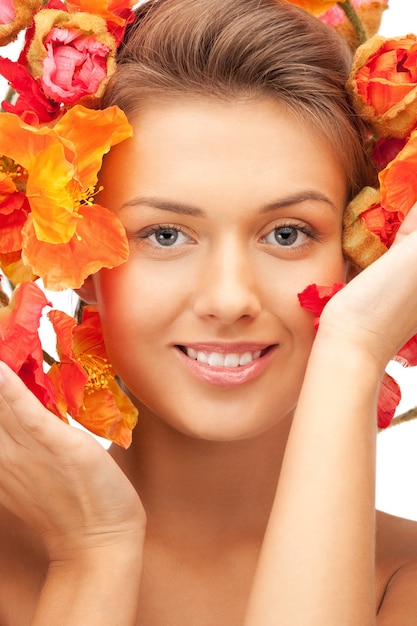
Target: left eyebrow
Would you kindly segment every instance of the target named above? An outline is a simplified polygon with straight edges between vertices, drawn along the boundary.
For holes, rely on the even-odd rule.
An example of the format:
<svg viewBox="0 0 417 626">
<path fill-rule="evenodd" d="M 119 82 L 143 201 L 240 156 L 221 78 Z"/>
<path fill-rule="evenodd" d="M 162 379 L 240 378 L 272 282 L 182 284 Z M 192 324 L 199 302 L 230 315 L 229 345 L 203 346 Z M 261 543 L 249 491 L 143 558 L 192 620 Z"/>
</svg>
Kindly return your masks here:
<svg viewBox="0 0 417 626">
<path fill-rule="evenodd" d="M 324 194 L 315 190 L 304 190 L 285 197 L 277 201 L 275 201 L 266 205 L 261 209 L 261 213 L 266 213 L 283 208 L 309 201 L 323 202 L 327 204 L 336 212 L 338 210 L 335 204 Z"/>
</svg>

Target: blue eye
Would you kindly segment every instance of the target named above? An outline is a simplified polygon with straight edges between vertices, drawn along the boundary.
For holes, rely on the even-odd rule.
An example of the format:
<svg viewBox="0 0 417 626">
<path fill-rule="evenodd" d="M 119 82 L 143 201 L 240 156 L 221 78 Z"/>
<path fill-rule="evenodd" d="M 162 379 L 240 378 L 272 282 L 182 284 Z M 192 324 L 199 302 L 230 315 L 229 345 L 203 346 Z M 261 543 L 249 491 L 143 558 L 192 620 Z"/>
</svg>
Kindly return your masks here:
<svg viewBox="0 0 417 626">
<path fill-rule="evenodd" d="M 190 237 L 177 226 L 163 225 L 159 225 L 150 227 L 138 234 L 139 239 L 147 240 L 154 245 L 160 247 L 175 247 L 190 242 Z"/>
<path fill-rule="evenodd" d="M 314 233 L 309 230 L 306 226 L 296 224 L 292 225 L 288 224 L 288 225 L 277 226 L 265 236 L 263 238 L 263 242 L 274 245 L 278 244 L 281 247 L 299 247 L 304 245 L 307 241 L 310 238 L 314 239 Z"/>
<path fill-rule="evenodd" d="M 179 230 L 174 228 L 162 228 L 160 229 L 155 229 L 153 235 L 155 240 L 159 245 L 166 246 L 172 246 L 176 244 L 181 234 Z"/>
</svg>

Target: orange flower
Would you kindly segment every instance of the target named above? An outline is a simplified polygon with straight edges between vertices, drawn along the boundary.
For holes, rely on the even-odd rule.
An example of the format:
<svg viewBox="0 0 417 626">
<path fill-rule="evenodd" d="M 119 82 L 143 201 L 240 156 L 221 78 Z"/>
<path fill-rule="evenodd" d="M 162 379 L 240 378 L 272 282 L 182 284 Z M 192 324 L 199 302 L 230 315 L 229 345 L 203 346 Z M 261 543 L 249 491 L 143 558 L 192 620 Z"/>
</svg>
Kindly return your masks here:
<svg viewBox="0 0 417 626">
<path fill-rule="evenodd" d="M 75 7 L 79 10 L 101 16 L 104 20 L 112 22 L 122 27 L 125 21 L 124 16 L 127 9 L 131 9 L 135 4 L 137 0 L 67 0 L 68 5 Z"/>
<path fill-rule="evenodd" d="M 372 124 L 377 134 L 381 136 L 406 137 L 415 125 L 417 117 L 417 37 L 413 35 L 389 39 L 377 36 L 367 42 L 358 49 L 348 83 L 348 88 L 352 96 L 354 105 L 359 115 Z"/>
<path fill-rule="evenodd" d="M 336 5 L 338 0 L 285 0 L 289 3 L 299 7 L 315 15 L 319 15 L 323 13 L 335 5 Z"/>
<path fill-rule="evenodd" d="M 16 38 L 19 32 L 29 26 L 32 22 L 33 16 L 42 4 L 42 0 L 1 0 L 0 5 L 0 46 L 5 46 Z"/>
<path fill-rule="evenodd" d="M 411 133 L 411 134 L 404 147 L 379 175 L 381 194 L 381 203 L 383 207 L 389 211 L 393 211 L 398 212 L 401 222 L 417 200 L 417 129 Z"/>
<path fill-rule="evenodd" d="M 55 402 L 55 391 L 51 382 L 44 372 L 43 367 L 43 354 L 38 331 L 41 314 L 44 307 L 50 304 L 43 293 L 36 284 L 29 282 L 18 286 L 13 292 L 9 305 L 0 309 L 0 359 L 8 364 L 20 377 L 41 402 L 51 410 L 58 414 Z"/>
<path fill-rule="evenodd" d="M 137 410 L 115 380 L 115 373 L 108 360 L 104 345 L 99 316 L 96 307 L 85 307 L 81 324 L 77 326 L 73 318 L 61 311 L 51 311 L 49 315 L 57 335 L 57 348 L 61 363 L 54 364 L 48 374 L 58 391 L 58 404 L 61 411 L 66 411 L 76 420 L 93 433 L 115 442 L 124 447 L 128 447 L 131 443 L 132 431 L 137 421 Z"/>
<path fill-rule="evenodd" d="M 26 124 L 13 114 L 3 113 L 0 117 L 0 154 L 7 158 L 2 161 L 9 163 L 9 176 L 19 166 L 21 174 L 19 184 L 26 195 L 30 211 L 22 230 L 22 258 L 24 263 L 32 268 L 34 274 L 43 278 L 46 288 L 59 290 L 69 287 L 79 287 L 88 274 L 103 267 L 112 267 L 126 261 L 128 254 L 128 245 L 123 227 L 115 215 L 92 201 L 103 156 L 110 148 L 131 135 L 131 128 L 122 112 L 116 107 L 95 111 L 76 105 L 65 114 L 52 128 L 48 126 L 36 127 Z M 2 248 L 0 241 L 0 253 L 9 253 L 9 249 Z M 13 187 L 8 186 L 13 194 Z"/>
</svg>

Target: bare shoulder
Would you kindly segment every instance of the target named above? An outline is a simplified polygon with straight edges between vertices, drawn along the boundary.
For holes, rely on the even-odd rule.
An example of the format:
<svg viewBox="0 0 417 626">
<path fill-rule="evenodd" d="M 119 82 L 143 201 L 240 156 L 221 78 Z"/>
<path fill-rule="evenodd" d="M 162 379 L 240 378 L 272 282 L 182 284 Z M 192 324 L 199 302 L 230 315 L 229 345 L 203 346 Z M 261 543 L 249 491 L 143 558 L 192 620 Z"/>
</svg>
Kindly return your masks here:
<svg viewBox="0 0 417 626">
<path fill-rule="evenodd" d="M 377 519 L 376 552 L 377 582 L 378 626 L 416 626 L 417 606 L 417 522 L 404 519 L 378 512 Z"/>
<path fill-rule="evenodd" d="M 38 601 L 40 592 L 45 579 L 47 568 L 47 557 L 41 541 L 24 523 L 0 506 L 0 626 L 27 626 L 31 621 L 31 617 Z"/>
</svg>

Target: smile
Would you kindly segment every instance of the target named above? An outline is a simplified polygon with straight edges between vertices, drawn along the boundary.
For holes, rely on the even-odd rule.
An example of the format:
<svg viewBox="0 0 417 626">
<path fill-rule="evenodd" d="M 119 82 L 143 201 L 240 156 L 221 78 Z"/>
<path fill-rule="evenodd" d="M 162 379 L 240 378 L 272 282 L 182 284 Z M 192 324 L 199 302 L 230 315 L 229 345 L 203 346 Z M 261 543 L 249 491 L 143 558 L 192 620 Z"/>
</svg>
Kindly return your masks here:
<svg viewBox="0 0 417 626">
<path fill-rule="evenodd" d="M 278 345 L 274 344 L 265 347 L 260 345 L 247 345 L 224 347 L 205 345 L 192 346 L 176 345 L 177 353 L 188 370 L 193 376 L 202 381 L 218 387 L 232 387 L 244 384 L 260 376 L 267 367 Z"/>
<path fill-rule="evenodd" d="M 224 368 L 236 368 L 244 366 L 259 358 L 265 350 L 258 350 L 253 352 L 247 351 L 241 353 L 233 352 L 227 353 L 199 351 L 192 348 L 182 347 L 181 348 L 188 357 L 206 365 L 213 367 Z"/>
</svg>

